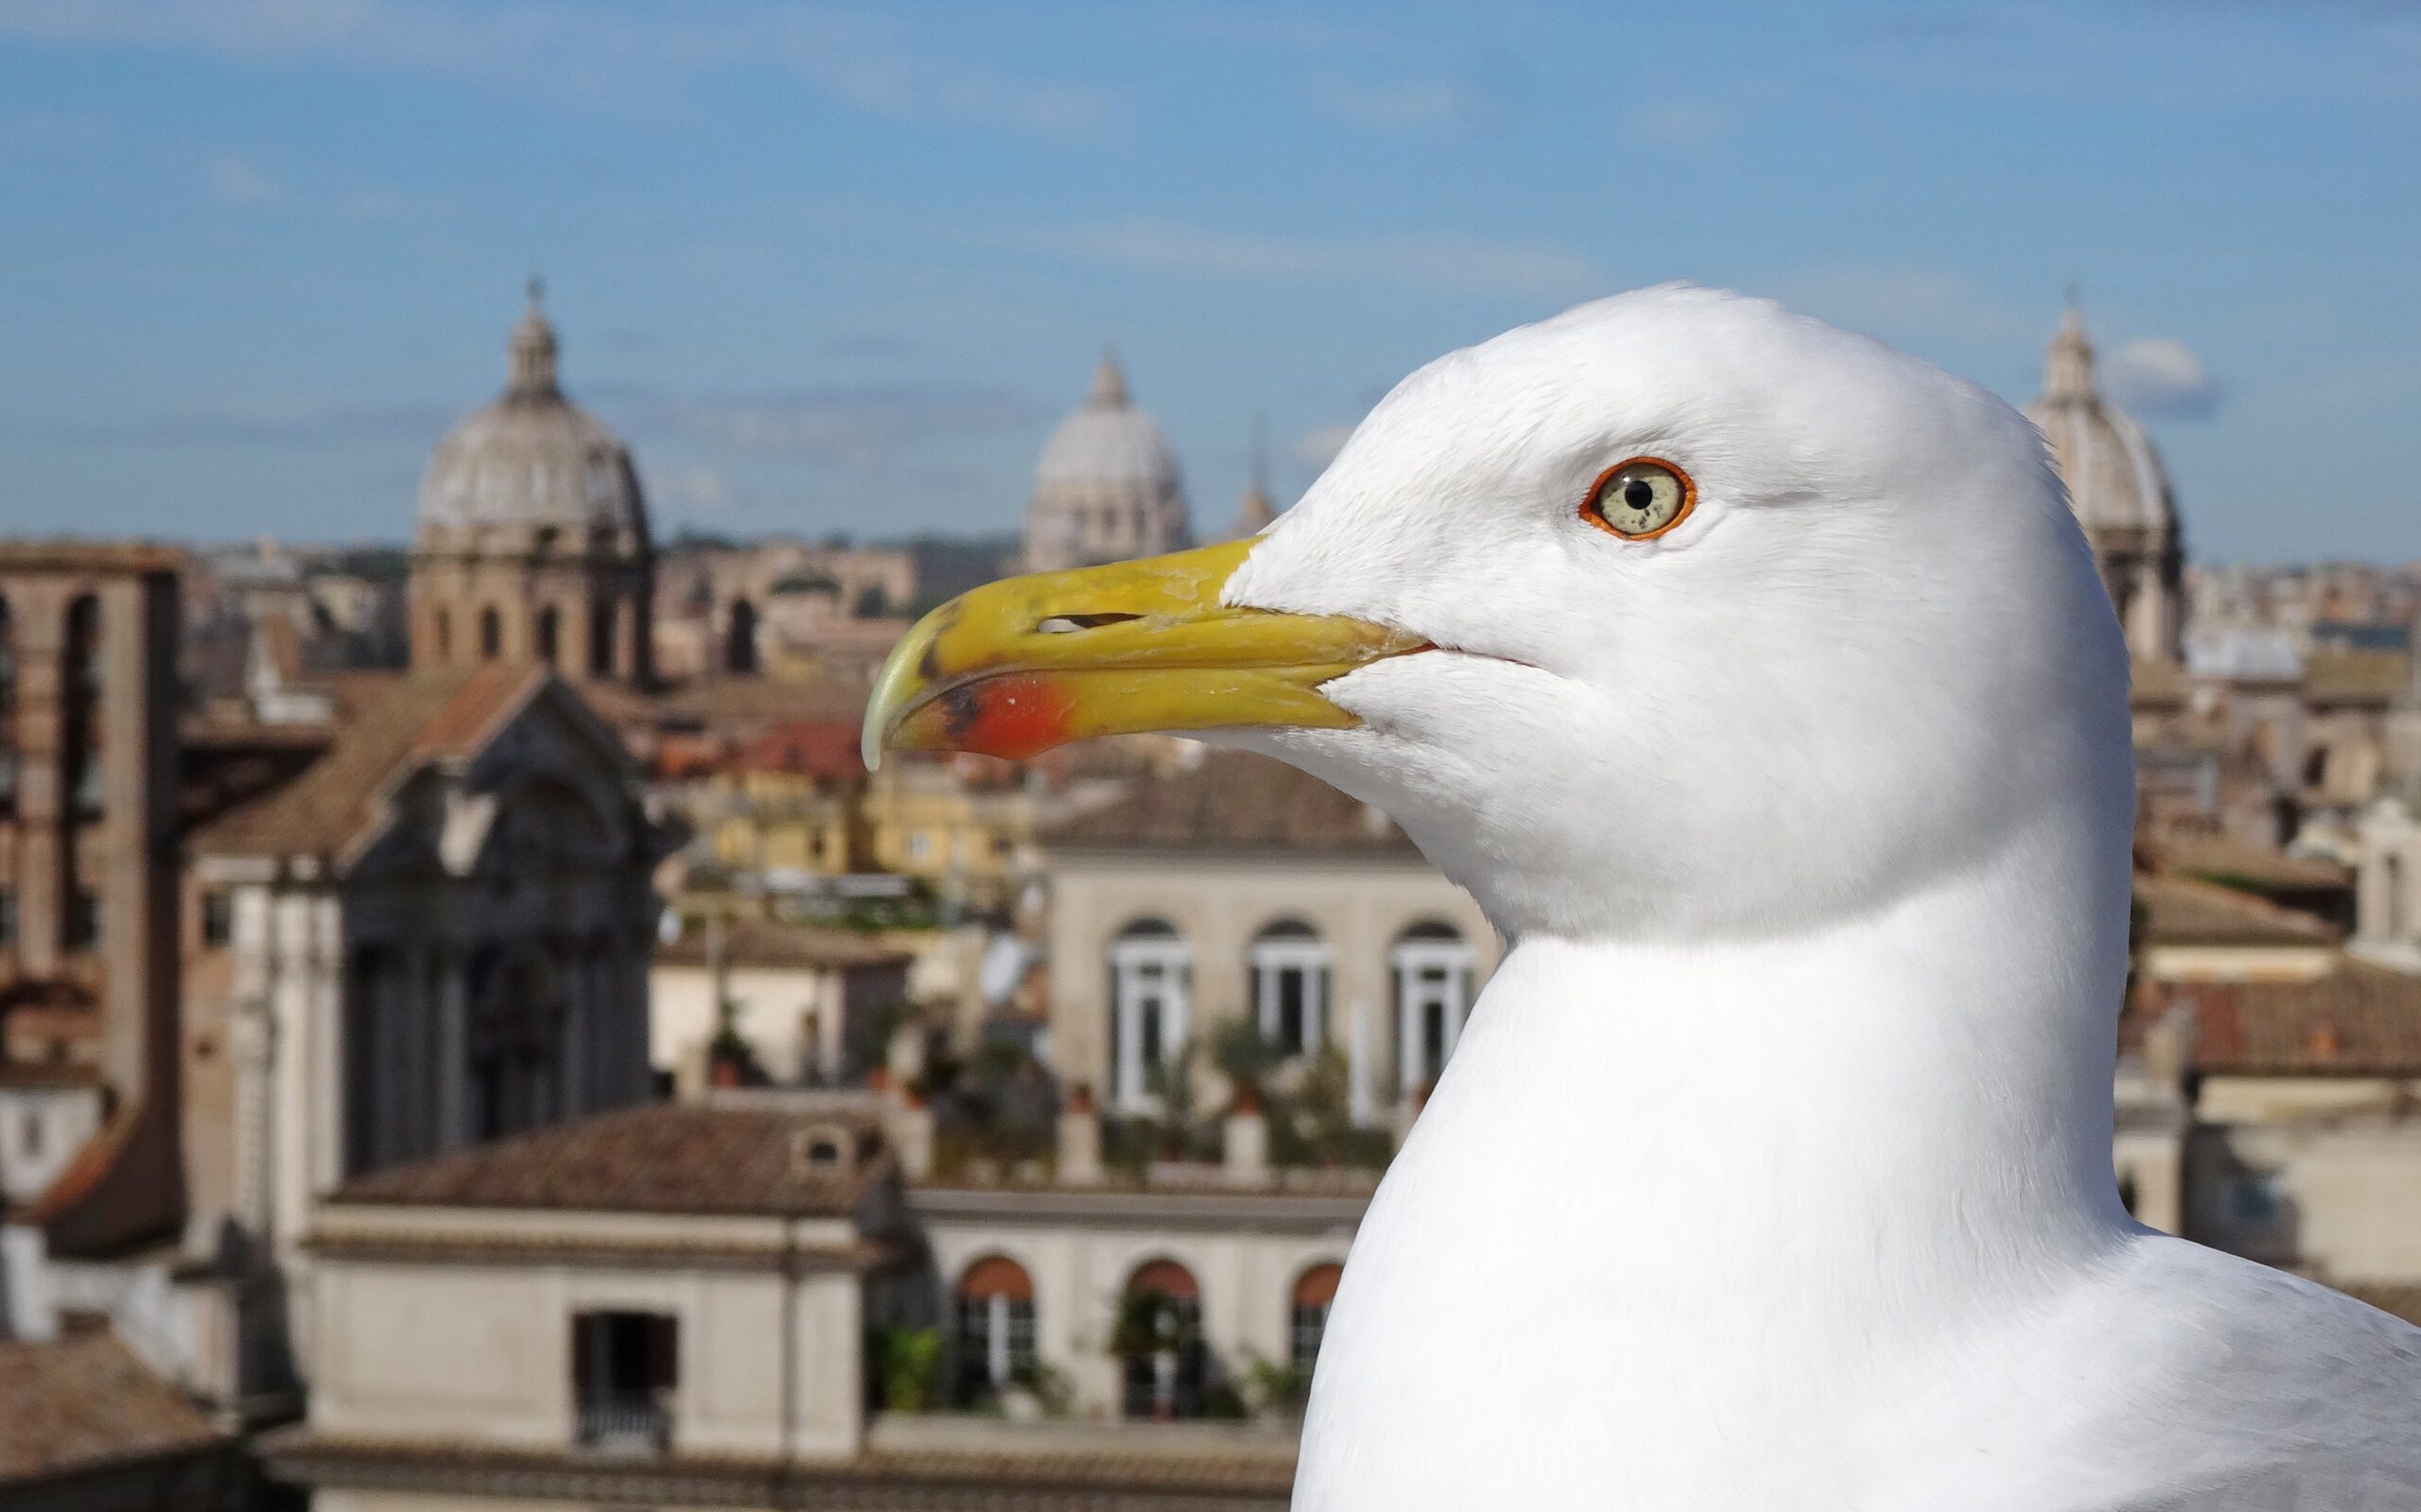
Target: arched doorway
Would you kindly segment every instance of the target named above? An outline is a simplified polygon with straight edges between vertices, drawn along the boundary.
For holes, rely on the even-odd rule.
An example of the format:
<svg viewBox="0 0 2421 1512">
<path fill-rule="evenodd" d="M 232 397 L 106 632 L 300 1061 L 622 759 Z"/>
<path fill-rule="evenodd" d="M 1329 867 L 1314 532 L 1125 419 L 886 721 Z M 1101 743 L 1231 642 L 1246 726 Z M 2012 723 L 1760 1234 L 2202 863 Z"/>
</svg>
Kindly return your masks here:
<svg viewBox="0 0 2421 1512">
<path fill-rule="evenodd" d="M 1309 925 L 1295 919 L 1283 919 L 1268 925 L 1254 938 L 1247 954 L 1250 1005 L 1264 1038 L 1278 1053 L 1288 1057 L 1316 1052 L 1326 1040 L 1332 959 L 1327 945 Z"/>
<path fill-rule="evenodd" d="M 957 1290 L 954 1349 L 955 1398 L 961 1405 L 971 1405 L 1034 1377 L 1036 1369 L 1036 1316 L 1033 1280 L 1021 1264 L 997 1254 L 972 1262 L 962 1275 Z"/>
<path fill-rule="evenodd" d="M 1209 1376 L 1209 1352 L 1203 1338 L 1199 1286 L 1191 1271 L 1177 1261 L 1163 1259 L 1142 1264 L 1131 1275 L 1121 1302 L 1111 1347 L 1122 1362 L 1123 1409 L 1127 1417 L 1165 1421 L 1201 1416 Z"/>
<path fill-rule="evenodd" d="M 1436 1082 L 1457 1042 L 1473 992 L 1474 957 L 1469 945 L 1452 925 L 1429 920 L 1406 930 L 1389 952 L 1397 1011 L 1398 1071 L 1401 1094 L 1409 1098 Z"/>
<path fill-rule="evenodd" d="M 1188 1038 L 1191 978 L 1191 949 L 1171 924 L 1150 917 L 1129 923 L 1111 943 L 1107 951 L 1110 981 L 1110 1104 L 1121 1112 L 1156 1112 Z"/>
</svg>

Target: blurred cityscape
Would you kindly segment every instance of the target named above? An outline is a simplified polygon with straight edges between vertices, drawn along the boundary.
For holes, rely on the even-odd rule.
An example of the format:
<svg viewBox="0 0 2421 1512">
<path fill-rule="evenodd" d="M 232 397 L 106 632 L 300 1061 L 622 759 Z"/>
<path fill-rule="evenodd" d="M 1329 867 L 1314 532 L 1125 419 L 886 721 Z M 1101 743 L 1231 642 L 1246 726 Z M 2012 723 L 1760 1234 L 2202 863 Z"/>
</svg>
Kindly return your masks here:
<svg viewBox="0 0 2421 1512">
<path fill-rule="evenodd" d="M 1258 530 L 1278 516 L 1263 469 L 1232 506 L 1188 500 L 1171 445 L 1106 353 L 1038 458 L 1021 539 L 655 539 L 636 460 L 559 381 L 558 338 L 536 290 L 506 339 L 504 389 L 436 444 L 405 548 L 261 540 L 239 546 L 18 539 L 0 545 L 0 1506 L 409 1509 L 580 1505 L 1199 1509 L 1283 1506 L 1310 1372 L 1355 1225 L 1501 951 L 1487 922 L 1384 815 L 1279 764 L 1166 738 L 1102 741 L 1016 765 L 972 756 L 860 764 L 858 718 L 872 669 L 922 610 L 1004 571 L 1104 562 Z M 2143 1222 L 2316 1277 L 2421 1322 L 2421 564 L 2215 566 L 2189 561 L 2179 506 L 2146 431 L 2101 393 L 2089 333 L 2074 306 L 2055 325 L 2035 403 L 2133 649 L 2141 790 L 2134 978 L 2122 1018 L 2114 1167 Z"/>
</svg>

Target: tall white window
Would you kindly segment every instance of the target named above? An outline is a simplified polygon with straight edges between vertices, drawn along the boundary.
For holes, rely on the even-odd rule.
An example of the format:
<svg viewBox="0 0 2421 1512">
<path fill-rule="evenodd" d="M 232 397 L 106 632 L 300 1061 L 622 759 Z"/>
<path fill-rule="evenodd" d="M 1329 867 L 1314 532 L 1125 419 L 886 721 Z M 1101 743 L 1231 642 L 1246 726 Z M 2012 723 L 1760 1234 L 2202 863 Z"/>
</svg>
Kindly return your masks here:
<svg viewBox="0 0 2421 1512">
<path fill-rule="evenodd" d="M 1430 922 L 1415 926 L 1401 937 L 1390 952 L 1397 1013 L 1398 1072 L 1401 1089 L 1406 1097 L 1437 1081 L 1459 1036 L 1472 997 L 1474 967 L 1473 954 L 1457 930 L 1443 923 Z"/>
<path fill-rule="evenodd" d="M 1248 948 L 1248 968 L 1252 1008 L 1263 1036 L 1284 1055 L 1315 1052 L 1326 1039 L 1331 976 L 1330 949 L 1307 924 L 1286 919 L 1265 928 Z"/>
<path fill-rule="evenodd" d="M 1149 918 L 1128 925 L 1107 948 L 1111 991 L 1111 1105 L 1123 1112 L 1151 1112 L 1159 1108 L 1169 1077 L 1187 1039 L 1191 983 L 1191 949 L 1166 922 Z"/>
</svg>

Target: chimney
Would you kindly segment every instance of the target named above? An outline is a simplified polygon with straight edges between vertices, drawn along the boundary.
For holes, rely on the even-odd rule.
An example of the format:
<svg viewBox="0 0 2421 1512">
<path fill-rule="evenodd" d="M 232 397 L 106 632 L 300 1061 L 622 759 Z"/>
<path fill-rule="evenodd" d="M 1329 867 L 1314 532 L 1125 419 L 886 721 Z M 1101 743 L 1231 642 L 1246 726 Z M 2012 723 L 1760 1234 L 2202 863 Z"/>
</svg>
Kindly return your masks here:
<svg viewBox="0 0 2421 1512">
<path fill-rule="evenodd" d="M 1104 1177 L 1100 1121 L 1088 1086 L 1079 1082 L 1074 1086 L 1056 1123 L 1057 1147 L 1056 1180 L 1065 1185 L 1098 1185 Z"/>
<path fill-rule="evenodd" d="M 1258 1187 L 1269 1182 L 1268 1125 L 1256 1099 L 1240 1099 L 1224 1122 L 1224 1164 L 1226 1179 L 1232 1185 Z"/>
</svg>

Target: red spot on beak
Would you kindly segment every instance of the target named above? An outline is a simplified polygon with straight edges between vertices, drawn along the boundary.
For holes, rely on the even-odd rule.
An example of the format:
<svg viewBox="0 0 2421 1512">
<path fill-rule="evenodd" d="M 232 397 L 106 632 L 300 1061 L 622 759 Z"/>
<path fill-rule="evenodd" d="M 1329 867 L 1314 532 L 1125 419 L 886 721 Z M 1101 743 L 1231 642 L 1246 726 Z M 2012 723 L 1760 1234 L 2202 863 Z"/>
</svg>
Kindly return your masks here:
<svg viewBox="0 0 2421 1512">
<path fill-rule="evenodd" d="M 936 701 L 951 744 L 961 749 L 1012 760 L 1022 760 L 1068 741 L 1074 699 L 1067 680 L 1039 673 L 1013 672 L 992 677 L 945 695 Z"/>
</svg>

